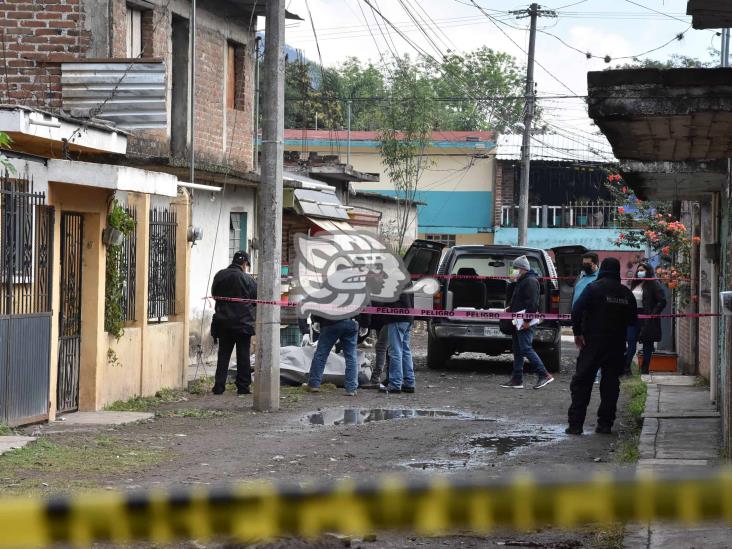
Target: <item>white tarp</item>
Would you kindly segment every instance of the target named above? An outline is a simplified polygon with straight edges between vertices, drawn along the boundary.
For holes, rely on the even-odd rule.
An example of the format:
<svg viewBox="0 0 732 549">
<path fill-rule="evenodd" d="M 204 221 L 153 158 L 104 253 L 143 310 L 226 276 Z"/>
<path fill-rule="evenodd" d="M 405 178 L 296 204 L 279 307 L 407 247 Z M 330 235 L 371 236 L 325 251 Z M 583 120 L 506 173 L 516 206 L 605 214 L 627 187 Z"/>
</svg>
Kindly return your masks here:
<svg viewBox="0 0 732 549">
<path fill-rule="evenodd" d="M 300 347 L 296 346 L 281 347 L 280 372 L 280 379 L 283 384 L 300 384 L 306 381 L 316 346 L 310 346 Z M 343 388 L 345 380 L 345 360 L 343 355 L 331 352 L 328 357 L 325 368 L 322 383 L 331 383 Z M 370 362 L 363 351 L 359 350 L 357 354 L 357 362 L 359 366 L 359 384 L 365 384 L 369 382 L 371 374 Z"/>
</svg>

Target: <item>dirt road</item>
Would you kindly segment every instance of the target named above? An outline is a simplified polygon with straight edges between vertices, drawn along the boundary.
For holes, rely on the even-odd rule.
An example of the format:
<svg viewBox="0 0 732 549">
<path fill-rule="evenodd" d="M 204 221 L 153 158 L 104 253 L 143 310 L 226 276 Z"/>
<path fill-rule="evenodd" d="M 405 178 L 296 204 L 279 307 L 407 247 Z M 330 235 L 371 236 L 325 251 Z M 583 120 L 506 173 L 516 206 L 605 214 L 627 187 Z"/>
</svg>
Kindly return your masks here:
<svg viewBox="0 0 732 549">
<path fill-rule="evenodd" d="M 498 478 L 525 466 L 541 472 L 614 467 L 617 436 L 594 435 L 597 394 L 593 396 L 585 437 L 569 437 L 564 434 L 571 372 L 576 354 L 570 343 L 564 343 L 563 368 L 555 382 L 540 390 L 499 388 L 510 372 L 511 364 L 509 356 L 489 361 L 476 356 L 453 359 L 442 373 L 424 368 L 424 336 L 414 338 L 417 361 L 417 394 L 385 395 L 362 389 L 356 397 L 346 397 L 341 389 L 310 395 L 294 389 L 283 392 L 281 411 L 272 414 L 252 412 L 252 396 L 238 397 L 230 389 L 223 395 L 189 395 L 186 400 L 158 405 L 156 420 L 100 431 L 59 430 L 57 423 L 44 428 L 46 442 L 68 448 L 97 448 L 102 435 L 115 451 L 129 457 L 125 467 L 107 467 L 95 468 L 90 462 L 68 465 L 61 471 L 54 471 L 53 461 L 44 468 L 7 468 L 0 457 L 0 475 L 21 489 L 46 492 L 65 488 L 97 486 L 126 489 L 193 484 L 212 484 L 233 479 L 333 479 L 348 476 L 361 477 L 390 472 L 422 475 L 481 471 Z M 512 539 L 529 540 L 546 547 L 578 547 L 594 543 L 595 533 L 549 531 L 522 536 L 508 534 L 490 537 L 411 538 L 403 536 L 383 536 L 364 547 L 458 546 L 481 547 Z M 134 455 L 145 456 L 136 467 Z M 298 546 L 294 540 L 278 546 Z"/>
</svg>

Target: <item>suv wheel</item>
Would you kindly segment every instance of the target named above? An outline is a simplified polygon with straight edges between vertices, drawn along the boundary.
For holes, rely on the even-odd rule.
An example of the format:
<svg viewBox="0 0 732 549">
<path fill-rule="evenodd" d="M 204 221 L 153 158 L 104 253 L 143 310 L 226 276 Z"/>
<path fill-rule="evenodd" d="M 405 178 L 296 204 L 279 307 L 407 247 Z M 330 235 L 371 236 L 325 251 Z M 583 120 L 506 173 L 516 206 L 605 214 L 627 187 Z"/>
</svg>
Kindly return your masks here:
<svg viewBox="0 0 732 549">
<path fill-rule="evenodd" d="M 451 358 L 452 352 L 447 345 L 428 333 L 427 358 L 427 367 L 430 369 L 440 369 L 445 367 L 447 361 Z"/>
<path fill-rule="evenodd" d="M 555 373 L 560 371 L 561 363 L 561 345 L 556 345 L 558 346 L 552 348 L 545 352 L 539 353 L 540 357 L 546 368 L 550 373 Z"/>
</svg>

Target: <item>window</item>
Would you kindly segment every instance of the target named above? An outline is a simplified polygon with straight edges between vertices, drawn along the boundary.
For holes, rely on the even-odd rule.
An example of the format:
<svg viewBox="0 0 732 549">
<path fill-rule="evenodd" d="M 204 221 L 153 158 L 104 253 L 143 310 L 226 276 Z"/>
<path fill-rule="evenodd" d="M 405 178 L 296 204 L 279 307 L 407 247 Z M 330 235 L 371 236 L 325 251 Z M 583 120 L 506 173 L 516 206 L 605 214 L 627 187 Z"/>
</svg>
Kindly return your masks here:
<svg viewBox="0 0 732 549">
<path fill-rule="evenodd" d="M 451 269 L 450 274 L 468 274 L 465 270 L 469 269 L 474 271 L 473 275 L 492 277 L 509 277 L 513 268 L 512 263 L 518 256 L 461 255 L 455 261 Z M 538 258 L 531 256 L 527 256 L 532 270 L 536 272 L 541 276 L 546 276 L 541 262 Z M 464 273 L 459 273 L 462 268 Z"/>
<path fill-rule="evenodd" d="M 229 249 L 229 261 L 231 261 L 235 253 L 240 250 L 248 251 L 248 241 L 247 226 L 248 214 L 245 212 L 232 212 L 230 215 L 230 226 Z"/>
<path fill-rule="evenodd" d="M 456 246 L 456 236 L 453 234 L 425 234 L 425 240 L 441 243 L 448 247 Z"/>
<path fill-rule="evenodd" d="M 245 108 L 244 99 L 244 89 L 245 47 L 241 44 L 234 42 L 228 41 L 226 51 L 225 82 L 226 88 L 225 93 L 226 107 L 229 109 L 235 109 L 242 110 Z"/>
<path fill-rule="evenodd" d="M 143 49 L 142 28 L 142 24 L 143 14 L 142 10 L 128 6 L 126 13 L 126 56 L 131 59 L 141 57 Z"/>
</svg>

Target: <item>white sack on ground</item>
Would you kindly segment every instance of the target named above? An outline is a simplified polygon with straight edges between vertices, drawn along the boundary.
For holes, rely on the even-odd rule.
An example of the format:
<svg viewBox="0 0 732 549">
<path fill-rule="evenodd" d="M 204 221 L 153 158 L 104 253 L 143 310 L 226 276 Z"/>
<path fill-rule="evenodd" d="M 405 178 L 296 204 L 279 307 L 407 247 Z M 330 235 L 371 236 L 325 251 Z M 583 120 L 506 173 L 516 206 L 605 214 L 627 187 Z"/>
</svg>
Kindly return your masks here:
<svg viewBox="0 0 732 549">
<path fill-rule="evenodd" d="M 280 358 L 280 378 L 282 384 L 298 385 L 306 381 L 316 347 L 312 346 L 301 347 L 293 346 L 281 347 Z M 336 354 L 331 351 L 326 362 L 322 383 L 331 383 L 339 387 L 344 387 L 345 381 L 345 360 L 342 354 Z M 365 384 L 369 382 L 371 374 L 370 362 L 363 351 L 357 350 L 357 362 L 359 366 L 359 384 Z"/>
</svg>

